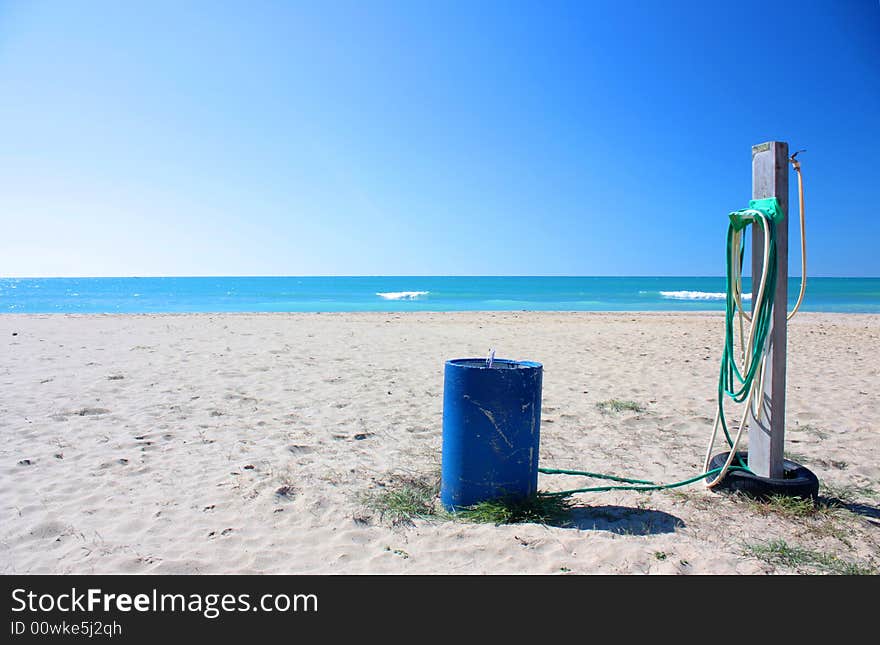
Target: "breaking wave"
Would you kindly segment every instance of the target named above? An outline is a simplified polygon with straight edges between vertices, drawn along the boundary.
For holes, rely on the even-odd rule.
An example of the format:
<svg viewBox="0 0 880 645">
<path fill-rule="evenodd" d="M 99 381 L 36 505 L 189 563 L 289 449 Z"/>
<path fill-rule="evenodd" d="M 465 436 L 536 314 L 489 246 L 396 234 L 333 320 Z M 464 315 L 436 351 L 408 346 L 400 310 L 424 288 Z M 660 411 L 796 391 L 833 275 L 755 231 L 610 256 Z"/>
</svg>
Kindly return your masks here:
<svg viewBox="0 0 880 645">
<path fill-rule="evenodd" d="M 413 300 L 425 295 L 429 294 L 429 291 L 404 291 L 400 292 L 377 292 L 376 295 L 387 300 Z"/>
<path fill-rule="evenodd" d="M 684 300 L 726 300 L 726 292 L 714 292 L 692 291 L 683 290 L 681 291 L 660 291 L 660 295 L 665 298 Z M 743 293 L 742 300 L 748 300 L 752 297 L 750 293 Z"/>
</svg>

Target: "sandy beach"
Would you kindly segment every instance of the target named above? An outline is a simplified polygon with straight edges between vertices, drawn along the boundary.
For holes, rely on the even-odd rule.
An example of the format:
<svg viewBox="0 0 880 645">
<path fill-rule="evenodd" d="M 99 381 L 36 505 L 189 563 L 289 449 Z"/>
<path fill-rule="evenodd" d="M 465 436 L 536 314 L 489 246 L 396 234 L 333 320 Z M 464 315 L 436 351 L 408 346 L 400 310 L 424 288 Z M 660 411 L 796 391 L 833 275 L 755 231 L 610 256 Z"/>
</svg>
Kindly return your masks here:
<svg viewBox="0 0 880 645">
<path fill-rule="evenodd" d="M 722 314 L 524 313 L 327 314 L 0 315 L 0 571 L 4 573 L 134 573 L 743 574 L 828 572 L 847 564 L 867 572 L 880 569 L 880 429 L 876 409 L 880 380 L 880 315 L 800 314 L 790 323 L 786 450 L 819 476 L 827 509 L 806 515 L 713 493 L 699 483 L 672 491 L 599 493 L 576 496 L 570 522 L 565 526 L 480 524 L 437 518 L 394 523 L 363 500 L 402 477 L 436 479 L 440 468 L 444 360 L 496 352 L 498 357 L 538 361 L 544 365 L 540 464 L 546 466 L 592 470 L 668 482 L 699 474 L 713 418 L 723 329 Z M 541 490 L 590 485 L 584 478 L 540 476 Z M 638 401 L 644 411 L 603 412 L 597 404 L 612 399 Z M 790 563 L 768 545 L 782 542 L 804 557 Z"/>
</svg>

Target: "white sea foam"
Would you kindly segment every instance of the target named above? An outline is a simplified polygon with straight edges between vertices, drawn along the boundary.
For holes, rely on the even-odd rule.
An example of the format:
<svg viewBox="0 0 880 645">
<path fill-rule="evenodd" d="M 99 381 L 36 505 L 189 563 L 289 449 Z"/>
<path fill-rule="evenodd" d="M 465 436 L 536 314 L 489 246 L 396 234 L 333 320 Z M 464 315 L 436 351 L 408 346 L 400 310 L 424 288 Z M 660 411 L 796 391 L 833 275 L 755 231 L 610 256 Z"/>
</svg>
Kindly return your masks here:
<svg viewBox="0 0 880 645">
<path fill-rule="evenodd" d="M 389 300 L 413 300 L 428 294 L 428 291 L 403 291 L 401 292 L 377 292 L 376 295 Z"/>
<path fill-rule="evenodd" d="M 660 291 L 661 296 L 665 298 L 685 300 L 722 300 L 726 299 L 726 293 L 722 292 L 713 292 L 691 291 L 683 290 L 681 291 Z M 745 292 L 742 297 L 744 301 L 751 299 L 751 294 Z"/>
</svg>

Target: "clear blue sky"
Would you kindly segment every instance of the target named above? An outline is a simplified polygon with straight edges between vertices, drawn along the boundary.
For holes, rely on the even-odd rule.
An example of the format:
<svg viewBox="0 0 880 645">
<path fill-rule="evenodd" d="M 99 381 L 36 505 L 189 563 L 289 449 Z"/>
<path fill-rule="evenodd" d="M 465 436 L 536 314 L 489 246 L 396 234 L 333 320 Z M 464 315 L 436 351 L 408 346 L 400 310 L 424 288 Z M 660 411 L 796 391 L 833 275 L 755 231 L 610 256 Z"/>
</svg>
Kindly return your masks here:
<svg viewBox="0 0 880 645">
<path fill-rule="evenodd" d="M 880 4 L 879 0 L 547 2 L 123 2 L 0 1 L 0 276 L 309 275 L 723 275 L 726 213 L 746 205 L 750 194 L 750 145 L 775 138 L 808 150 L 802 155 L 807 189 L 810 276 L 880 276 Z M 792 275 L 800 274 L 794 225 Z"/>
</svg>

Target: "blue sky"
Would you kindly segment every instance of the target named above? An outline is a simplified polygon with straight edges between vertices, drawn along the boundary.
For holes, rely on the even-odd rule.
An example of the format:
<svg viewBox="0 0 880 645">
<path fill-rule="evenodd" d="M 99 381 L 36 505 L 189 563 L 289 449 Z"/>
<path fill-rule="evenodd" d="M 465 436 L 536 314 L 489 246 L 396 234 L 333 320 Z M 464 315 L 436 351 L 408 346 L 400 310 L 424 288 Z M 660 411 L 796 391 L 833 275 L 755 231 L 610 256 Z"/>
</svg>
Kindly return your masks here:
<svg viewBox="0 0 880 645">
<path fill-rule="evenodd" d="M 745 206 L 751 193 L 750 146 L 773 138 L 804 149 L 810 276 L 880 276 L 880 4 L 877 0 L 702 2 L 202 2 L 0 2 L 0 276 L 313 275 L 722 275 L 727 212 Z M 799 274 L 796 225 L 792 225 L 792 275 Z"/>
</svg>

